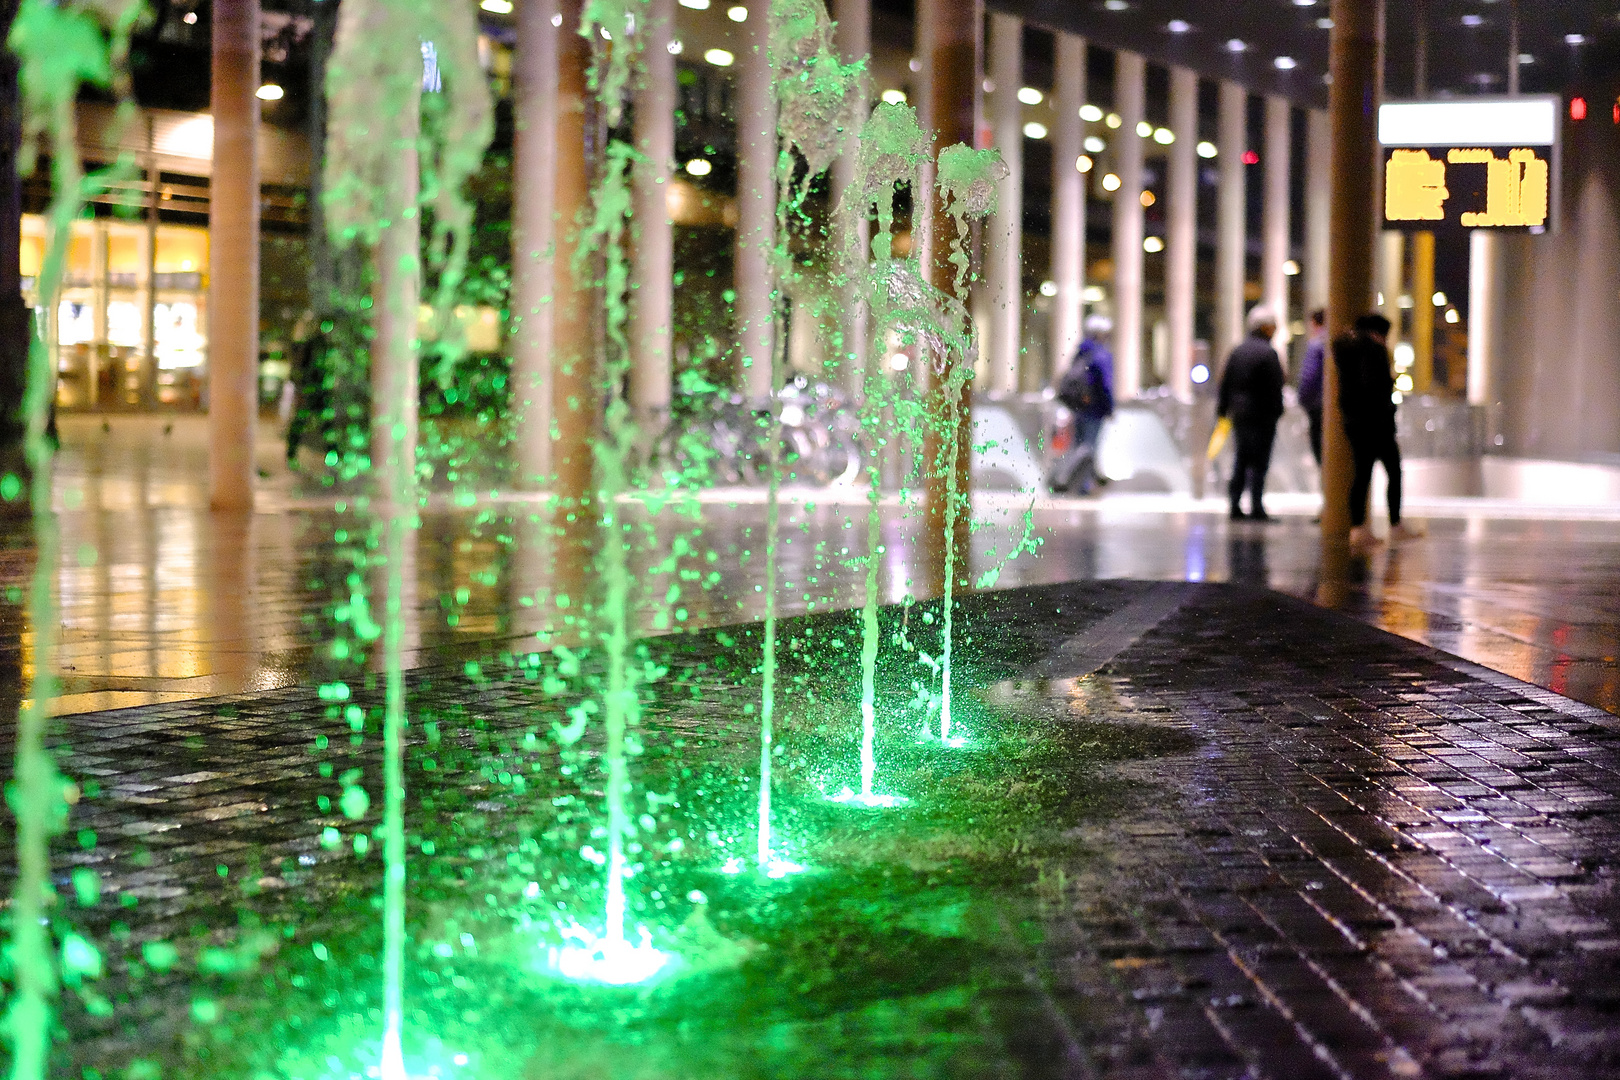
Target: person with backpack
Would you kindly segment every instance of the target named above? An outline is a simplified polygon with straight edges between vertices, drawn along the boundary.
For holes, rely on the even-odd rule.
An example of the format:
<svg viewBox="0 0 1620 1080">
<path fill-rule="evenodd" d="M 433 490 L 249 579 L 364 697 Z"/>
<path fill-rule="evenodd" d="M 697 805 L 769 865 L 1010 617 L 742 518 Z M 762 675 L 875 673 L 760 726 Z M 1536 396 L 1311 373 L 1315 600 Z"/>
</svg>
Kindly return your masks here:
<svg viewBox="0 0 1620 1080">
<path fill-rule="evenodd" d="M 1236 442 L 1236 453 L 1229 487 L 1230 519 L 1270 520 L 1262 501 L 1277 424 L 1284 411 L 1283 392 L 1285 377 L 1281 361 L 1271 341 L 1277 330 L 1277 318 L 1270 308 L 1259 304 L 1247 316 L 1248 336 L 1232 350 L 1227 360 L 1220 385 L 1217 415 L 1231 420 Z M 1246 487 L 1249 493 L 1250 511 L 1245 516 L 1240 501 Z"/>
<path fill-rule="evenodd" d="M 1103 424 L 1114 412 L 1113 392 L 1114 358 L 1104 340 L 1113 330 L 1112 320 L 1107 315 L 1091 314 L 1084 322 L 1084 338 L 1057 386 L 1057 399 L 1071 412 L 1073 420 L 1073 447 L 1055 469 L 1052 485 L 1055 490 L 1067 490 L 1077 487 L 1080 494 L 1089 496 L 1098 481 L 1095 463 L 1096 447 Z"/>
</svg>

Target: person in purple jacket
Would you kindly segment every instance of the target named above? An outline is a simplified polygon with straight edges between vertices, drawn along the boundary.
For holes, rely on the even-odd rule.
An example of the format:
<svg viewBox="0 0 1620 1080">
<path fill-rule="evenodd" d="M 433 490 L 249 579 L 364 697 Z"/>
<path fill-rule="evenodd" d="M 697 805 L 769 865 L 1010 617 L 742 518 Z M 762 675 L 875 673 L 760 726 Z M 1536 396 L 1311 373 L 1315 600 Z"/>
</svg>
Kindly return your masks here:
<svg viewBox="0 0 1620 1080">
<path fill-rule="evenodd" d="M 1317 309 L 1309 315 L 1310 331 L 1298 384 L 1298 401 L 1308 416 L 1310 445 L 1319 469 L 1322 462 L 1322 430 L 1324 371 L 1327 343 L 1325 310 Z"/>
</svg>

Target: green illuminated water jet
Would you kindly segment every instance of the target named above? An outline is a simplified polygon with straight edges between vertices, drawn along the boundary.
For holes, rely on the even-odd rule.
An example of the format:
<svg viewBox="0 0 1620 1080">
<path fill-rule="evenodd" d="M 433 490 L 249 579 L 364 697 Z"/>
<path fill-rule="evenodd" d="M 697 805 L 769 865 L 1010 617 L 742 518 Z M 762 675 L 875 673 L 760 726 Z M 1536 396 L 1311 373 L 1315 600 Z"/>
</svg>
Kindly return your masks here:
<svg viewBox="0 0 1620 1080">
<path fill-rule="evenodd" d="M 49 837 L 67 826 L 69 786 L 44 743 L 50 704 L 57 692 L 57 642 L 60 623 L 52 589 L 61 542 L 53 504 L 54 439 L 46 433 L 56 394 L 57 366 L 45 341 L 35 332 L 30 334 L 23 414 L 26 424 L 24 447 L 36 551 L 28 599 L 28 618 L 32 633 L 32 682 L 18 716 L 13 776 L 16 789 L 7 796 L 16 819 L 17 875 L 11 903 L 9 957 L 13 995 L 5 1019 L 12 1051 L 12 1080 L 42 1080 L 48 1066 L 53 1007 L 59 984 L 47 912 L 54 897 L 50 882 Z M 18 10 L 8 43 L 21 61 L 19 79 L 25 112 L 18 172 L 31 174 L 43 145 L 51 163 L 48 240 L 37 282 L 41 309 L 52 312 L 60 295 L 73 223 L 87 199 L 128 168 L 128 160 L 87 178 L 80 167 L 75 125 L 76 103 L 82 84 L 114 89 L 121 103 L 115 124 L 120 129 L 132 118 L 127 60 L 131 33 L 142 7 L 134 2 L 105 4 L 94 10 L 28 0 Z M 85 939 L 68 935 L 87 956 L 79 966 L 100 968 L 99 951 Z"/>
</svg>

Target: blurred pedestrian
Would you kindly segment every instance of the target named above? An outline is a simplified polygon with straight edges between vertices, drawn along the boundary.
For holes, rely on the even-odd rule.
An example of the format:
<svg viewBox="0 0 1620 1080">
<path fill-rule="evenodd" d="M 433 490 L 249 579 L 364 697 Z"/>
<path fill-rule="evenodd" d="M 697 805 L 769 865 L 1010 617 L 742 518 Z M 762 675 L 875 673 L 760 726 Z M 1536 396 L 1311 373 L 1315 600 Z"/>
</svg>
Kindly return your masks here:
<svg viewBox="0 0 1620 1080">
<path fill-rule="evenodd" d="M 307 429 L 320 430 L 327 401 L 320 354 L 321 338 L 319 322 L 311 311 L 305 310 L 293 327 L 288 380 L 295 392 L 287 433 L 286 460 L 289 468 L 296 470 L 298 450 Z"/>
<path fill-rule="evenodd" d="M 1310 446 L 1319 468 L 1322 460 L 1322 428 L 1324 372 L 1327 343 L 1325 310 L 1317 309 L 1309 315 L 1309 334 L 1298 384 L 1298 400 L 1308 417 Z"/>
<path fill-rule="evenodd" d="M 1262 500 L 1277 423 L 1284 410 L 1283 398 L 1284 372 L 1280 358 L 1270 342 L 1277 329 L 1277 318 L 1268 306 L 1256 305 L 1247 316 L 1248 335 L 1228 356 L 1220 385 L 1217 415 L 1231 420 L 1236 443 L 1235 461 L 1228 489 L 1231 519 L 1270 520 Z M 1249 493 L 1249 513 L 1245 515 L 1240 505 L 1245 488 Z"/>
<path fill-rule="evenodd" d="M 1334 340 L 1332 349 L 1339 382 L 1339 402 L 1345 431 L 1353 456 L 1354 474 L 1349 496 L 1350 542 L 1353 548 L 1365 549 L 1379 542 L 1366 523 L 1373 465 L 1382 463 L 1386 474 L 1392 539 L 1420 537 L 1422 533 L 1401 523 L 1402 469 L 1396 434 L 1395 380 L 1387 341 L 1391 322 L 1381 314 L 1371 312 L 1356 319 L 1353 333 Z"/>
<path fill-rule="evenodd" d="M 1110 317 L 1093 313 L 1084 321 L 1084 338 L 1057 386 L 1057 398 L 1070 410 L 1073 420 L 1073 447 L 1054 469 L 1051 484 L 1054 490 L 1072 490 L 1078 485 L 1079 494 L 1090 495 L 1099 481 L 1096 469 L 1096 448 L 1103 424 L 1114 412 L 1113 386 L 1114 358 L 1105 341 L 1114 328 Z"/>
</svg>

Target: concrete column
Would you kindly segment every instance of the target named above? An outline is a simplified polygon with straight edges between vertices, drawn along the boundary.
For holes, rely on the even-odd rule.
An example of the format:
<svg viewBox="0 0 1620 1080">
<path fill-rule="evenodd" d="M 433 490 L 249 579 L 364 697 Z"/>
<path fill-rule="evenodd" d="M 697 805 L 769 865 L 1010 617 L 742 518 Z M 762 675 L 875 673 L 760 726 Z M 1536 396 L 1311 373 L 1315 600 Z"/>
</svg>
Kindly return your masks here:
<svg viewBox="0 0 1620 1080">
<path fill-rule="evenodd" d="M 1467 399 L 1470 405 L 1490 405 L 1497 395 L 1491 379 L 1503 323 L 1504 290 L 1499 235 L 1490 230 L 1478 229 L 1470 232 L 1470 281 L 1468 315 L 1468 364 Z"/>
<path fill-rule="evenodd" d="M 932 4 L 919 2 L 915 6 L 913 38 L 913 57 L 917 65 L 914 81 L 914 101 L 920 125 L 925 132 L 934 130 L 934 13 Z M 913 237 L 916 256 L 920 266 L 926 268 L 932 265 L 935 186 L 936 179 L 934 163 L 931 158 L 922 168 L 923 193 L 914 194 Z"/>
<path fill-rule="evenodd" d="M 1076 166 L 1083 151 L 1084 123 L 1079 116 L 1086 90 L 1086 41 L 1081 37 L 1059 32 L 1056 41 L 1056 83 L 1053 102 L 1056 122 L 1052 133 L 1054 153 L 1051 276 L 1057 290 L 1052 306 L 1050 371 L 1055 376 L 1063 371 L 1082 340 L 1083 291 L 1085 267 L 1085 179 Z"/>
<path fill-rule="evenodd" d="M 101 369 L 111 366 L 108 339 L 109 267 L 109 233 L 107 221 L 90 221 L 91 303 L 92 335 L 87 354 L 86 378 L 89 388 L 86 399 L 93 405 L 97 403 L 97 387 Z M 115 369 L 112 380 L 112 399 L 108 404 L 115 408 L 127 407 L 127 373 Z"/>
<path fill-rule="evenodd" d="M 634 356 L 629 379 L 629 399 L 645 445 L 649 445 L 668 422 L 672 379 L 673 236 L 667 202 L 675 147 L 676 67 L 671 48 L 675 19 L 675 0 L 649 0 L 643 40 L 642 77 L 635 103 L 635 142 L 644 159 L 636 165 L 633 178 L 634 259 L 629 332 Z"/>
<path fill-rule="evenodd" d="M 1382 0 L 1333 0 L 1330 12 L 1334 24 L 1330 37 L 1331 206 L 1328 329 L 1333 336 L 1344 332 L 1369 305 L 1373 294 L 1375 213 L 1380 161 L 1376 121 L 1383 80 L 1384 7 Z M 1353 465 L 1338 406 L 1338 366 L 1329 361 L 1325 369 L 1322 539 L 1324 551 L 1323 581 L 1318 597 L 1328 603 L 1341 602 L 1349 525 L 1348 495 Z"/>
<path fill-rule="evenodd" d="M 1144 141 L 1137 131 L 1137 125 L 1145 120 L 1145 61 L 1140 54 L 1122 50 L 1117 54 L 1114 104 L 1123 122 L 1115 137 L 1120 185 L 1114 196 L 1112 234 L 1114 321 L 1115 395 L 1120 401 L 1134 398 L 1140 390 L 1142 369 L 1143 317 L 1144 210 L 1142 203 L 1144 160 Z"/>
<path fill-rule="evenodd" d="M 211 509 L 251 510 L 256 471 L 253 451 L 257 409 L 259 294 L 259 183 L 257 153 L 260 20 L 258 0 L 218 0 L 212 10 L 211 109 L 214 125 L 210 208 L 208 324 L 209 484 Z"/>
<path fill-rule="evenodd" d="M 1170 92 L 1170 129 L 1176 139 L 1169 147 L 1166 219 L 1166 302 L 1169 337 L 1169 388 L 1181 402 L 1192 401 L 1191 372 L 1194 348 L 1197 228 L 1196 215 L 1197 182 L 1198 78 L 1194 70 L 1172 68 Z"/>
<path fill-rule="evenodd" d="M 860 289 L 852 287 L 844 295 L 843 346 L 836 358 L 837 367 L 834 374 L 855 399 L 859 398 L 870 344 L 866 303 Z M 870 0 L 835 0 L 833 10 L 835 21 L 835 44 L 844 63 L 852 63 L 868 58 L 870 51 Z M 834 161 L 831 172 L 833 205 L 837 206 L 854 181 L 858 136 L 851 130 L 841 155 Z M 868 252 L 870 224 L 863 214 L 855 225 L 855 243 L 863 254 Z M 856 82 L 862 97 L 855 114 L 863 117 L 869 113 L 870 101 L 866 99 L 870 80 L 863 79 Z M 920 215 L 914 215 L 914 232 Z"/>
<path fill-rule="evenodd" d="M 1383 299 L 1379 308 L 1392 324 L 1388 339 L 1388 345 L 1392 354 L 1402 337 L 1402 310 L 1399 305 L 1399 298 L 1404 288 L 1405 276 L 1405 253 L 1404 234 L 1395 230 L 1386 230 L 1381 233 L 1378 256 L 1376 262 L 1379 283 L 1378 290 Z"/>
<path fill-rule="evenodd" d="M 739 380 L 746 396 L 757 405 L 769 399 L 774 391 L 771 374 L 775 315 L 774 231 L 777 195 L 775 180 L 777 157 L 776 115 L 772 68 L 768 48 L 768 5 L 756 5 L 738 31 L 739 43 L 736 109 L 738 156 L 738 220 L 734 263 L 735 315 L 739 348 Z"/>
<path fill-rule="evenodd" d="M 1411 337 L 1414 352 L 1412 373 L 1415 394 L 1431 393 L 1433 380 L 1434 318 L 1435 309 L 1432 300 L 1435 289 L 1435 234 L 1431 231 L 1419 231 L 1413 237 L 1411 294 L 1413 298 Z"/>
<path fill-rule="evenodd" d="M 1273 343 L 1286 360 L 1286 348 L 1291 336 L 1289 332 L 1288 277 L 1285 272 L 1285 265 L 1289 258 L 1291 225 L 1290 221 L 1291 105 L 1286 99 L 1273 96 L 1266 98 L 1262 264 L 1262 281 L 1264 301 L 1276 315 L 1278 323 Z"/>
<path fill-rule="evenodd" d="M 161 197 L 161 172 L 158 165 L 155 147 L 155 119 L 149 112 L 146 117 L 146 155 L 145 168 L 148 184 L 143 256 L 145 288 L 142 298 L 142 356 L 140 368 L 140 386 L 143 408 L 153 408 L 156 403 L 157 362 L 156 357 L 157 252 Z M 96 397 L 92 391 L 91 401 Z"/>
<path fill-rule="evenodd" d="M 415 143 L 420 127 L 420 84 L 407 101 L 399 102 L 398 146 L 390 157 L 390 168 L 382 194 L 390 222 L 380 230 L 374 253 L 374 270 L 370 380 L 372 399 L 371 462 L 380 497 L 394 503 L 409 497 L 413 481 L 418 437 L 419 385 L 418 322 L 421 299 L 420 216 L 413 212 L 418 199 L 419 163 Z"/>
<path fill-rule="evenodd" d="M 510 405 L 514 420 L 514 456 L 520 486 L 547 482 L 552 472 L 552 301 L 555 231 L 553 223 L 554 191 L 557 177 L 558 117 L 558 40 L 560 17 L 556 0 L 526 0 L 516 10 L 517 40 L 513 61 L 514 175 L 512 233 L 511 352 Z"/>
<path fill-rule="evenodd" d="M 550 335 L 551 425 L 555 435 L 550 447 L 550 472 L 554 474 L 559 513 L 565 518 L 590 501 L 593 490 L 592 438 L 595 433 L 600 389 L 597 379 L 595 347 L 599 302 L 588 268 L 583 276 L 576 275 L 574 264 L 580 233 L 575 223 L 589 210 L 589 164 L 585 153 L 594 118 L 586 109 L 593 95 L 586 85 L 591 52 L 588 40 L 572 30 L 579 25 L 582 0 L 559 0 L 560 26 L 567 29 L 557 37 L 557 93 L 555 114 L 555 177 L 552 218 L 556 223 L 550 271 L 554 295 Z M 558 562 L 589 557 L 565 542 Z M 591 515 L 574 515 L 583 523 Z"/>
<path fill-rule="evenodd" d="M 1212 359 L 1218 372 L 1227 354 L 1244 336 L 1244 288 L 1246 276 L 1246 168 L 1242 159 L 1248 149 L 1247 128 L 1247 94 L 1243 87 L 1228 81 L 1220 85 L 1218 142 L 1219 182 L 1217 214 L 1215 339 L 1212 343 Z"/>
<path fill-rule="evenodd" d="M 988 364 L 988 390 L 1007 394 L 1017 391 L 1021 348 L 1020 331 L 1023 297 L 1021 264 L 1023 168 L 1022 106 L 1016 95 L 1022 84 L 1022 22 L 1017 17 L 996 12 L 990 15 L 989 77 L 995 89 L 990 97 L 992 138 L 1009 172 L 998 185 L 997 208 L 987 231 L 985 256 L 990 323 L 985 336 Z"/>
<path fill-rule="evenodd" d="M 1307 312 L 1326 307 L 1328 298 L 1331 179 L 1331 134 L 1328 113 L 1320 110 L 1308 110 L 1308 152 L 1305 199 L 1304 301 Z"/>
</svg>

